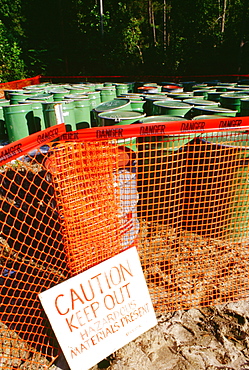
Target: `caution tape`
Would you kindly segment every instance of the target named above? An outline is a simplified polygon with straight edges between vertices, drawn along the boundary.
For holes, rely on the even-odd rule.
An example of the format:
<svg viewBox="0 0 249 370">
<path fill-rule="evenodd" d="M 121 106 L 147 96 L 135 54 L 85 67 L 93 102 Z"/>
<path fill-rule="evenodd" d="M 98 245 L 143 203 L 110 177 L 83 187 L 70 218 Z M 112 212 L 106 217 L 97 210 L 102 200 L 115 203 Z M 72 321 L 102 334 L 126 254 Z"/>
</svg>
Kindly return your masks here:
<svg viewBox="0 0 249 370">
<path fill-rule="evenodd" d="M 143 123 L 128 125 L 104 126 L 87 129 L 78 130 L 73 132 L 68 132 L 61 135 L 59 139 L 62 141 L 95 141 L 113 139 L 122 139 L 134 137 L 153 136 L 157 136 L 178 134 L 212 132 L 222 131 L 227 130 L 227 131 L 242 130 L 246 131 L 249 130 L 249 117 L 221 117 L 220 119 L 190 120 L 164 122 L 148 123 Z"/>
<path fill-rule="evenodd" d="M 4 146 L 0 150 L 0 167 L 8 162 L 28 153 L 28 152 L 37 148 L 57 138 L 66 132 L 64 123 L 62 123 L 51 127 L 41 131 L 37 132 L 26 137 Z"/>
</svg>

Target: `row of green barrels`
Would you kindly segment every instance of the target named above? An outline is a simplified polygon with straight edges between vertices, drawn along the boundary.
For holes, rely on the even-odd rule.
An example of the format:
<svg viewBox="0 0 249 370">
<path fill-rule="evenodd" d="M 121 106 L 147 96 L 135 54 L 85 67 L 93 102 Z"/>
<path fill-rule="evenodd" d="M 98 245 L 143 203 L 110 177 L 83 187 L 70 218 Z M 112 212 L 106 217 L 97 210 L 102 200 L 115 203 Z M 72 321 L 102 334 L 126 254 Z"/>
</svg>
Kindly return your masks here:
<svg viewBox="0 0 249 370">
<path fill-rule="evenodd" d="M 152 83 L 97 83 L 61 84 L 53 84 L 47 83 L 28 86 L 18 90 L 5 90 L 5 99 L 0 99 L 0 140 L 12 142 L 27 136 L 30 134 L 57 124 L 54 107 L 57 103 L 61 104 L 67 131 L 71 131 L 96 126 L 104 126 L 126 124 L 131 124 L 137 122 L 167 121 L 169 116 L 191 119 L 202 115 L 243 116 L 249 115 L 249 85 L 234 83 L 223 83 L 219 82 L 198 84 L 189 82 L 179 84 L 167 83 L 162 84 Z"/>
</svg>

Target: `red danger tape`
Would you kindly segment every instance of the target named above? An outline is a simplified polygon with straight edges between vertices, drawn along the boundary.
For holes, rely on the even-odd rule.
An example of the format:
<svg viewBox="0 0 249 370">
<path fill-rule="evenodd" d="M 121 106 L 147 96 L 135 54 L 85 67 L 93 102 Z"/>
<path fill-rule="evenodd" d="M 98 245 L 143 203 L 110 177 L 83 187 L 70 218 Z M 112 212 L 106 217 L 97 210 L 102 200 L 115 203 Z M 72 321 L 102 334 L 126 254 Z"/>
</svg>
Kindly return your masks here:
<svg viewBox="0 0 249 370">
<path fill-rule="evenodd" d="M 35 149 L 57 138 L 67 131 L 65 129 L 65 123 L 59 124 L 38 132 L 30 135 L 22 139 L 16 141 L 1 148 L 0 151 L 0 166 L 23 155 L 24 155 L 30 151 Z"/>
<path fill-rule="evenodd" d="M 145 123 L 126 125 L 107 126 L 97 127 L 64 133 L 60 138 L 61 141 L 93 141 L 115 139 L 122 139 L 134 137 L 162 135 L 208 132 L 218 132 L 226 130 L 249 130 L 249 117 L 221 117 L 220 119 L 190 120 L 176 121 L 149 123 Z"/>
</svg>

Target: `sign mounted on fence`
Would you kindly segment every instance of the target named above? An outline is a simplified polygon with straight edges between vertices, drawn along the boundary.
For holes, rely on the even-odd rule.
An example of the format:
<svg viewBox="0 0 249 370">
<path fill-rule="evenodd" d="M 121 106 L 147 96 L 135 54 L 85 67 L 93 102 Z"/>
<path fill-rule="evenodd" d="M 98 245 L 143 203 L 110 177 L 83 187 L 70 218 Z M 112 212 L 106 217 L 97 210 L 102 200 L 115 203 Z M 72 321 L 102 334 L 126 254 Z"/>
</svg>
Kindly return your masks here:
<svg viewBox="0 0 249 370">
<path fill-rule="evenodd" d="M 146 283 L 144 277 L 136 247 L 133 247 L 127 250 L 48 290 L 41 293 L 39 297 L 71 370 L 87 370 L 120 348 L 157 324 L 156 318 Z"/>
</svg>

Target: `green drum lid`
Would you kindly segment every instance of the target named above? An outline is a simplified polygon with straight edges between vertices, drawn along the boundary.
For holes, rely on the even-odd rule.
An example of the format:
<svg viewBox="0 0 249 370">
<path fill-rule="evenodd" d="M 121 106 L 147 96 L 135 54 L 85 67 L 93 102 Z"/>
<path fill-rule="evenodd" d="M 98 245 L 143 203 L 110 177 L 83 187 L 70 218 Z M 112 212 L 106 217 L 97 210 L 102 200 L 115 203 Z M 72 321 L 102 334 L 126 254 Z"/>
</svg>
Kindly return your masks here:
<svg viewBox="0 0 249 370">
<path fill-rule="evenodd" d="M 248 88 L 234 87 L 227 87 L 227 93 L 244 93 L 248 94 L 249 93 L 249 89 Z"/>
<path fill-rule="evenodd" d="M 228 87 L 233 86 L 237 85 L 237 82 L 218 82 L 217 85 L 220 86 L 230 86 Z"/>
<path fill-rule="evenodd" d="M 81 84 L 82 87 L 83 85 L 83 87 L 88 89 L 90 93 L 91 92 L 94 92 L 96 87 L 97 86 L 93 83 L 88 82 L 90 83 Z"/>
<path fill-rule="evenodd" d="M 68 94 L 68 89 L 57 88 L 55 89 L 51 89 L 49 92 L 52 94 L 65 94 L 63 93 Z"/>
<path fill-rule="evenodd" d="M 243 85 L 237 85 L 237 87 L 243 89 L 247 89 L 248 90 L 249 89 L 249 85 L 244 84 L 246 85 L 241 84 Z"/>
<path fill-rule="evenodd" d="M 100 113 L 105 111 L 116 110 L 129 110 L 130 106 L 130 100 L 128 99 L 113 99 L 113 100 L 101 103 L 96 107 L 94 109 L 96 113 Z"/>
<path fill-rule="evenodd" d="M 45 94 L 39 94 L 32 96 L 27 97 L 27 101 L 35 100 L 50 101 L 52 102 L 53 100 L 53 94 L 49 94 L 43 93 Z"/>
<path fill-rule="evenodd" d="M 138 121 L 144 117 L 145 117 L 145 114 L 141 114 L 140 112 L 130 111 L 121 110 L 119 111 L 108 111 L 100 113 L 99 113 L 98 117 L 102 119 L 110 121 L 113 124 L 118 124 L 122 121 L 124 125 L 126 121 L 131 123 L 131 121 L 135 122 Z"/>
<path fill-rule="evenodd" d="M 192 120 L 200 120 L 213 119 L 217 119 L 226 118 L 226 116 L 218 115 L 207 115 L 203 114 L 205 115 L 199 115 L 192 118 Z"/>
<path fill-rule="evenodd" d="M 227 94 L 222 94 L 220 97 L 221 104 L 225 103 L 234 104 L 240 104 L 241 99 L 249 98 L 247 97 L 249 96 L 243 93 L 225 93 Z"/>
<path fill-rule="evenodd" d="M 163 100 L 161 101 L 154 101 L 154 105 L 165 108 L 170 108 L 170 109 L 174 108 L 178 109 L 184 108 L 189 109 L 193 106 L 191 104 L 182 102 L 183 101 L 173 100 Z"/>
<path fill-rule="evenodd" d="M 88 94 L 78 93 L 74 93 L 76 94 L 72 94 L 66 95 L 62 98 L 64 99 L 68 99 L 72 100 L 76 99 L 80 100 L 78 99 L 88 99 Z"/>
<path fill-rule="evenodd" d="M 164 95 L 160 94 L 150 94 L 152 95 L 147 95 L 144 97 L 147 102 L 147 100 L 150 101 L 154 101 L 165 100 L 169 101 L 174 99 L 172 97 L 168 97 L 165 93 Z"/>
<path fill-rule="evenodd" d="M 219 104 L 219 102 L 212 101 L 200 99 L 186 99 L 182 101 L 184 102 L 183 103 L 191 104 L 193 106 L 199 106 L 197 105 L 201 106 L 205 105 L 206 106 L 218 106 Z"/>
<path fill-rule="evenodd" d="M 193 97 L 193 93 L 192 92 L 186 93 L 188 92 L 183 92 L 181 93 L 169 93 L 168 92 L 167 97 L 175 99 L 182 100 Z"/>
<path fill-rule="evenodd" d="M 197 112 L 199 111 L 201 115 L 202 114 L 209 115 L 213 115 L 213 114 L 226 116 L 235 117 L 237 113 L 237 110 L 233 110 L 221 107 L 215 106 L 213 107 L 207 106 L 203 105 L 205 106 L 197 106 L 192 109 Z"/>
<path fill-rule="evenodd" d="M 116 90 L 115 86 L 105 86 L 103 87 L 95 89 L 101 93 L 116 92 Z"/>
<path fill-rule="evenodd" d="M 164 115 L 157 115 L 153 116 L 148 116 L 144 118 L 143 118 L 138 122 L 143 123 L 158 123 L 163 122 L 161 123 L 172 121 L 186 121 L 186 119 L 179 117 Z"/>
<path fill-rule="evenodd" d="M 122 94 L 124 93 L 120 94 L 121 97 L 129 99 L 143 99 L 144 97 L 144 95 L 143 94 L 135 93 L 130 93 L 126 94 L 128 93 Z"/>
<path fill-rule="evenodd" d="M 144 100 L 144 96 L 139 94 L 135 95 L 134 93 L 134 95 L 132 94 L 133 95 L 127 94 L 121 94 L 116 98 L 114 99 L 128 99 L 132 101 L 133 100 L 137 101 L 141 101 Z"/>
<path fill-rule="evenodd" d="M 192 86 L 192 88 L 193 90 L 206 89 L 208 88 L 208 85 L 205 83 L 201 84 L 197 84 Z"/>
<path fill-rule="evenodd" d="M 11 104 L 10 103 L 10 100 L 6 99 L 0 99 L 0 106 L 7 105 Z"/>
<path fill-rule="evenodd" d="M 90 90 L 89 88 L 85 88 L 81 87 L 82 88 L 74 87 L 69 87 L 71 88 L 67 88 L 68 92 L 71 94 L 76 94 L 78 93 L 83 94 L 87 94 Z"/>
</svg>

